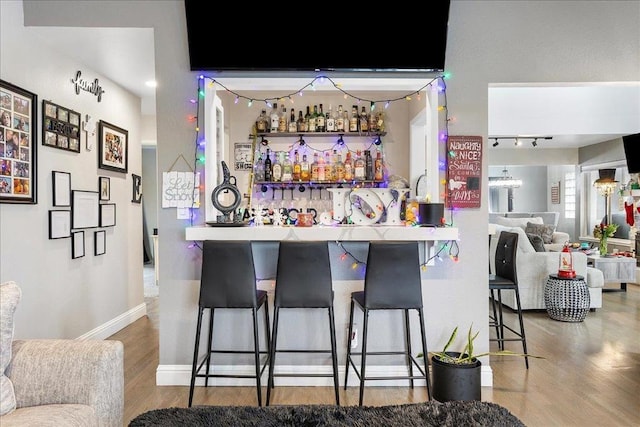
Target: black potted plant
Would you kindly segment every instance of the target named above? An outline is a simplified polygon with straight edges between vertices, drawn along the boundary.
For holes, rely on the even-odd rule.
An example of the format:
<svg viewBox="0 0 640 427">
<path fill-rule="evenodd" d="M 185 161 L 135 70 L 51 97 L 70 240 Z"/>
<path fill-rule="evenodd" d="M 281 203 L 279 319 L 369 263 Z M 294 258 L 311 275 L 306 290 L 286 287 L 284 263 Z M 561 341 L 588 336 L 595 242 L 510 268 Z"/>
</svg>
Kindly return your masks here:
<svg viewBox="0 0 640 427">
<path fill-rule="evenodd" d="M 506 350 L 474 354 L 474 341 L 479 332 L 473 333 L 471 325 L 468 332 L 465 345 L 462 351 L 449 351 L 457 336 L 458 326 L 454 330 L 441 352 L 432 353 L 431 360 L 432 386 L 432 397 L 436 400 L 442 402 L 450 401 L 481 400 L 481 368 L 482 364 L 479 358 L 487 355 L 524 356 L 526 355 Z M 528 354 L 525 356 L 536 358 L 542 358 Z"/>
</svg>

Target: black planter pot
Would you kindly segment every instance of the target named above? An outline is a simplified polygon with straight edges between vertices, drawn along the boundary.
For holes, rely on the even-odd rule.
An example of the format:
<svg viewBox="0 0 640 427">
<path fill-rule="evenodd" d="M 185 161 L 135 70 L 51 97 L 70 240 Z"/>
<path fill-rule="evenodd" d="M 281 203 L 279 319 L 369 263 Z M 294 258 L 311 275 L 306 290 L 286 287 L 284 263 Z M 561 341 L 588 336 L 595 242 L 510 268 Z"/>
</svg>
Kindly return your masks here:
<svg viewBox="0 0 640 427">
<path fill-rule="evenodd" d="M 439 402 L 481 400 L 481 362 L 476 359 L 474 363 L 468 364 L 456 364 L 446 363 L 440 360 L 436 356 L 432 356 L 431 360 L 432 384 L 433 398 Z M 446 354 L 457 357 L 461 354 L 458 352 L 448 352 Z"/>
</svg>

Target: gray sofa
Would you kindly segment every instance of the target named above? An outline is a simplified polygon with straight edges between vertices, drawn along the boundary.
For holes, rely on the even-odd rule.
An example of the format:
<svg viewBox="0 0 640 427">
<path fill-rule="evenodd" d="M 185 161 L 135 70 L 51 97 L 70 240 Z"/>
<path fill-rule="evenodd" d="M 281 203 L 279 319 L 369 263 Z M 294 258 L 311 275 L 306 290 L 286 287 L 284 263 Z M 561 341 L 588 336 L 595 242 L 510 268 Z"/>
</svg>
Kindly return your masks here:
<svg viewBox="0 0 640 427">
<path fill-rule="evenodd" d="M 0 396 L 0 427 L 23 426 L 52 426 L 59 427 L 72 426 L 123 427 L 124 397 L 123 343 L 119 341 L 106 340 L 40 339 L 13 340 L 13 316 L 22 292 L 14 282 L 7 282 L 0 285 L 0 346 L 2 361 Z"/>
</svg>

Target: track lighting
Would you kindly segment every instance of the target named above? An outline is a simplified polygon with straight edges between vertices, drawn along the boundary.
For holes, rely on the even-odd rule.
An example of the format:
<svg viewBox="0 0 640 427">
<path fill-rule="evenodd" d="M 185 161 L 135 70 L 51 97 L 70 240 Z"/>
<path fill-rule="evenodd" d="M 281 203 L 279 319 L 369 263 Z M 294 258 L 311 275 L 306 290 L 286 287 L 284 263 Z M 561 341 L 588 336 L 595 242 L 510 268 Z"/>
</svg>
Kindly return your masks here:
<svg viewBox="0 0 640 427">
<path fill-rule="evenodd" d="M 495 138 L 495 142 L 491 145 L 494 147 L 497 147 L 499 144 L 498 140 L 499 139 Z"/>
<path fill-rule="evenodd" d="M 532 136 L 506 136 L 502 137 L 489 137 L 489 139 L 494 139 L 495 142 L 491 145 L 494 147 L 498 146 L 501 139 L 503 140 L 507 139 L 508 140 L 514 140 L 514 145 L 517 147 L 522 146 L 524 139 L 530 139 L 533 147 L 537 147 L 538 143 L 538 139 L 550 140 L 554 138 L 551 136 L 540 136 L 536 137 Z"/>
<path fill-rule="evenodd" d="M 532 146 L 535 147 L 537 146 L 537 138 L 535 138 L 532 142 Z"/>
</svg>

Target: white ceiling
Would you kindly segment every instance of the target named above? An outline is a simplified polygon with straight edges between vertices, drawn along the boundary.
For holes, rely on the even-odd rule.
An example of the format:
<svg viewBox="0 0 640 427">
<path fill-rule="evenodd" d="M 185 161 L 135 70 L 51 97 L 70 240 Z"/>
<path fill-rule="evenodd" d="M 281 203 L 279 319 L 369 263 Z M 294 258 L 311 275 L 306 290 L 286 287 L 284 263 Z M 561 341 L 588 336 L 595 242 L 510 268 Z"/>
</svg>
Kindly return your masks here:
<svg viewBox="0 0 640 427">
<path fill-rule="evenodd" d="M 52 48 L 60 51 L 90 68 L 100 72 L 105 76 L 141 98 L 141 111 L 143 115 L 155 115 L 155 89 L 145 85 L 146 81 L 155 79 L 154 44 L 153 30 L 148 28 L 89 28 L 67 27 L 30 27 L 30 30 L 41 37 L 42 41 Z M 307 84 L 314 74 L 310 73 L 301 78 L 299 74 L 283 76 L 280 72 L 278 78 L 267 77 L 259 78 L 253 72 L 251 80 L 241 73 L 229 73 L 220 73 L 217 78 L 229 89 L 236 91 L 261 90 L 297 90 Z M 343 80 L 348 77 L 350 90 L 377 91 L 413 91 L 425 84 L 425 76 L 414 76 L 407 74 L 398 75 L 391 73 L 382 74 L 378 73 L 373 77 L 361 74 L 357 76 L 335 73 L 330 76 Z M 607 133 L 582 135 L 572 134 L 556 135 L 550 140 L 537 140 L 539 148 L 575 148 L 619 138 L 620 134 Z M 501 140 L 498 146 L 491 149 L 514 148 L 514 141 Z M 316 85 L 316 90 L 334 90 L 333 85 L 327 83 Z M 526 139 L 521 148 L 532 149 L 531 139 Z M 514 135 L 494 135 L 503 137 Z"/>
</svg>

